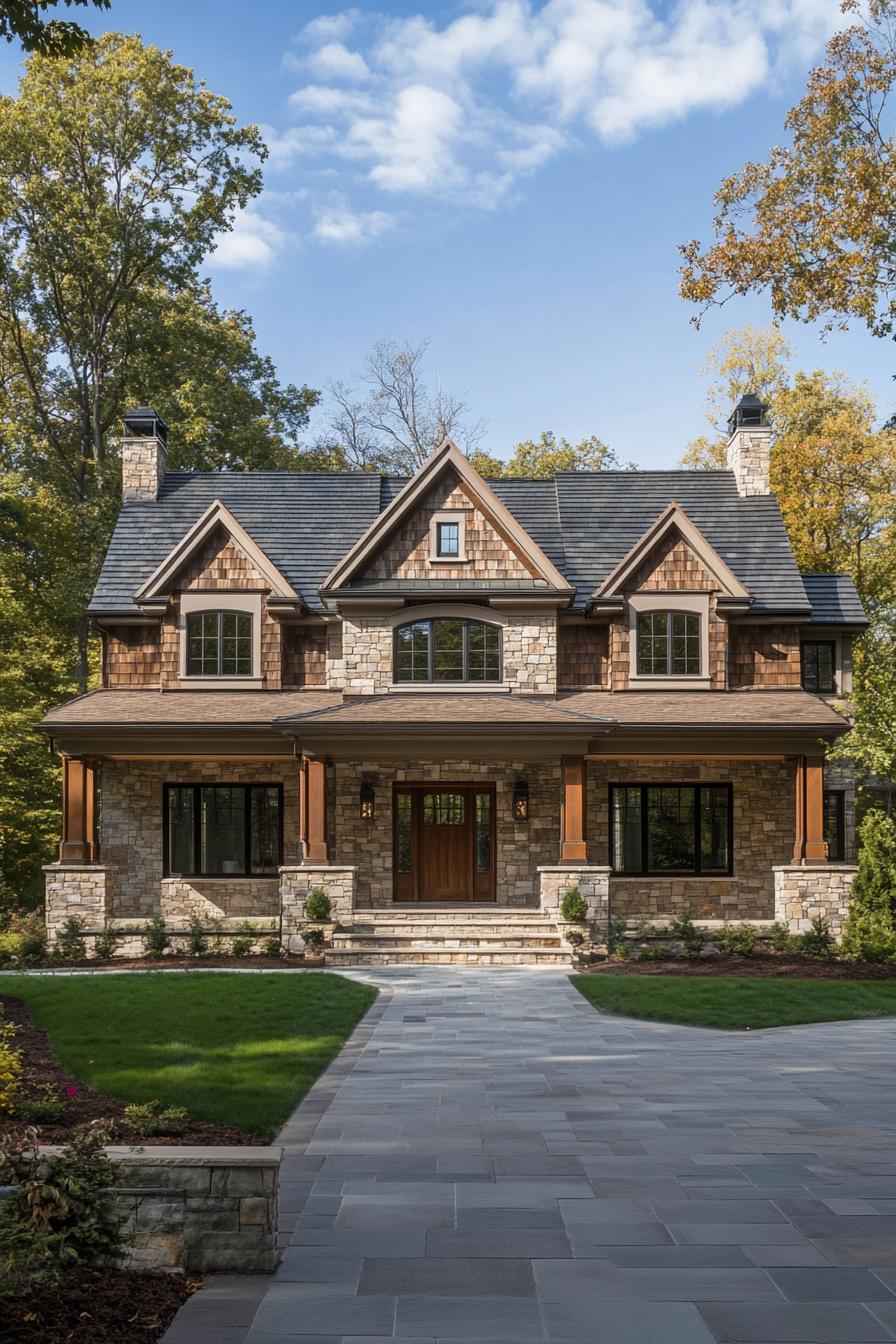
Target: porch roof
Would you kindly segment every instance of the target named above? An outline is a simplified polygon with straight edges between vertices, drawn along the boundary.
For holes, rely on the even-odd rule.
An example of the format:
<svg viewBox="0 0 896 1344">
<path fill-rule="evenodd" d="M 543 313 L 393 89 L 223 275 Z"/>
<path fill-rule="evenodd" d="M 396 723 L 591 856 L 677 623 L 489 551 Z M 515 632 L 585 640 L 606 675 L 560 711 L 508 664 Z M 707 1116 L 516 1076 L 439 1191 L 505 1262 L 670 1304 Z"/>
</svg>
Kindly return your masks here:
<svg viewBox="0 0 896 1344">
<path fill-rule="evenodd" d="M 329 725 L 354 730 L 368 726 L 379 728 L 386 726 L 396 730 L 413 730 L 419 727 L 447 726 L 454 731 L 474 725 L 521 727 L 576 728 L 593 733 L 614 724 L 612 716 L 596 713 L 580 707 L 507 694 L 465 693 L 398 693 L 345 700 L 341 705 L 307 708 L 277 719 L 274 723 L 282 728 L 300 730 L 305 723 L 318 729 Z"/>
<path fill-rule="evenodd" d="M 847 727 L 843 717 L 820 698 L 800 688 L 780 689 L 745 689 L 723 691 L 660 691 L 574 692 L 558 695 L 555 704 L 593 715 L 610 715 L 619 729 L 650 727 L 654 730 L 678 728 L 716 730 L 751 728 L 812 729 L 823 735 L 843 733 Z"/>
</svg>

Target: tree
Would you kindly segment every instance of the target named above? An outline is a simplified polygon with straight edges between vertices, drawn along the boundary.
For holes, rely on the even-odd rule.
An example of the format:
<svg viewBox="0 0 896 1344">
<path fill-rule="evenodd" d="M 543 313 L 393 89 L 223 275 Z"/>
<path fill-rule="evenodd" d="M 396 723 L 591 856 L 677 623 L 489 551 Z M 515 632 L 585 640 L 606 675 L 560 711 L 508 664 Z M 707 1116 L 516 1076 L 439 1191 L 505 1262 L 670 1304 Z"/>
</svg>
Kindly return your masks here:
<svg viewBox="0 0 896 1344">
<path fill-rule="evenodd" d="M 855 649 L 854 688 L 850 704 L 851 729 L 828 752 L 830 758 L 856 762 L 866 773 L 884 781 L 896 781 L 896 634 L 887 622 L 879 621 L 874 624 L 858 642 Z M 891 795 L 887 795 L 887 812 L 891 807 Z"/>
<path fill-rule="evenodd" d="M 744 393 L 753 393 L 775 410 L 780 392 L 787 386 L 792 349 L 777 327 L 762 328 L 750 324 L 728 331 L 710 351 L 701 369 L 702 375 L 714 377 L 706 395 L 704 415 L 710 427 L 710 433 L 699 436 L 690 442 L 682 458 L 682 466 L 694 468 L 716 468 L 726 466 L 727 421 L 732 410 Z"/>
<path fill-rule="evenodd" d="M 521 442 L 516 445 L 512 456 L 506 465 L 504 475 L 512 477 L 550 477 L 560 471 L 594 471 L 629 468 L 620 462 L 611 448 L 594 434 L 574 444 L 562 437 L 558 438 L 550 430 L 542 432 L 538 440 Z"/>
<path fill-rule="evenodd" d="M 43 19 L 41 14 L 56 6 L 57 0 L 3 0 L 0 4 L 0 37 L 10 43 L 17 39 L 26 52 L 36 52 L 47 55 L 71 55 L 91 41 L 90 34 L 79 25 L 69 20 Z M 110 0 L 63 0 L 68 7 L 74 5 L 105 10 L 110 9 Z"/>
<path fill-rule="evenodd" d="M 849 912 L 843 931 L 842 946 L 848 957 L 891 962 L 896 958 L 896 821 L 887 813 L 874 810 L 866 814 L 859 829 L 859 863 L 850 894 Z"/>
<path fill-rule="evenodd" d="M 463 399 L 446 392 L 438 379 L 434 392 L 426 385 L 424 363 L 430 341 L 424 340 L 415 345 L 387 339 L 376 343 L 366 360 L 359 390 L 338 382 L 327 388 L 331 403 L 328 427 L 317 443 L 317 449 L 356 469 L 411 474 L 450 436 L 466 454 L 474 451 L 484 432 L 483 421 L 468 422 L 469 407 Z"/>
<path fill-rule="evenodd" d="M 89 557 L 83 607 L 106 542 L 118 499 L 117 430 L 121 415 L 132 403 L 150 401 L 177 426 L 174 460 L 181 465 L 280 466 L 299 451 L 295 436 L 315 398 L 308 389 L 280 388 L 270 363 L 257 354 L 250 320 L 244 314 L 219 312 L 197 271 L 219 234 L 260 189 L 264 148 L 256 127 L 239 128 L 225 99 L 213 94 L 165 53 L 134 38 L 111 33 L 70 58 L 30 57 L 17 98 L 0 98 L 0 392 L 4 392 L 0 464 L 49 485 L 74 506 L 72 552 Z M 78 680 L 83 688 L 87 674 L 87 626 L 82 617 L 78 634 Z"/>
<path fill-rule="evenodd" d="M 768 290 L 776 317 L 789 316 L 804 321 L 823 320 L 828 328 L 859 318 L 877 335 L 893 335 L 896 318 L 896 270 L 893 266 L 894 226 L 892 186 L 896 172 L 896 137 L 893 130 L 892 94 L 896 80 L 896 0 L 846 0 L 840 8 L 856 20 L 829 40 L 824 63 L 809 74 L 807 93 L 785 118 L 790 144 L 773 148 L 766 163 L 749 163 L 722 182 L 716 194 L 715 242 L 704 250 L 696 239 L 682 246 L 681 294 L 704 309 L 751 290 Z"/>
</svg>

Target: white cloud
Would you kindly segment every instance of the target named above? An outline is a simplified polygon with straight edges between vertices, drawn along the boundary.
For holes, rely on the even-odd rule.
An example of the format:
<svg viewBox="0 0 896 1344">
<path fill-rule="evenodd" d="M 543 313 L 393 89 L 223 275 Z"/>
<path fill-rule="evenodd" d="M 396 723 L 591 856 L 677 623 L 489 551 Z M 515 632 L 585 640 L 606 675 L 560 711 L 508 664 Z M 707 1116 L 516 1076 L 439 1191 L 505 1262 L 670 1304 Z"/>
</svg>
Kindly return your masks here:
<svg viewBox="0 0 896 1344">
<path fill-rule="evenodd" d="M 383 211 L 355 212 L 345 206 L 328 206 L 318 210 L 313 234 L 320 241 L 345 245 L 356 245 L 365 243 L 389 230 L 394 224 L 394 217 Z"/>
<path fill-rule="evenodd" d="M 274 222 L 261 216 L 253 210 L 247 209 L 238 214 L 231 231 L 218 235 L 218 241 L 212 256 L 212 262 L 221 268 L 259 270 L 266 269 L 275 259 L 278 252 L 286 240 L 286 233 Z"/>
<path fill-rule="evenodd" d="M 467 0 L 469 11 L 440 24 L 427 9 L 401 18 L 349 9 L 313 20 L 302 30 L 287 61 L 309 81 L 290 95 L 288 105 L 305 123 L 284 129 L 272 143 L 271 166 L 284 168 L 303 156 L 315 155 L 346 197 L 363 192 L 425 195 L 488 208 L 511 196 L 518 182 L 570 147 L 594 139 L 611 145 L 703 111 L 719 112 L 743 102 L 782 72 L 816 58 L 825 39 L 844 21 L 836 0 L 548 0 Z M 374 199 L 360 208 L 325 206 L 313 233 L 334 242 L 343 213 L 347 220 L 375 219 Z M 346 224 L 346 239 L 360 242 L 383 231 L 379 225 Z"/>
</svg>

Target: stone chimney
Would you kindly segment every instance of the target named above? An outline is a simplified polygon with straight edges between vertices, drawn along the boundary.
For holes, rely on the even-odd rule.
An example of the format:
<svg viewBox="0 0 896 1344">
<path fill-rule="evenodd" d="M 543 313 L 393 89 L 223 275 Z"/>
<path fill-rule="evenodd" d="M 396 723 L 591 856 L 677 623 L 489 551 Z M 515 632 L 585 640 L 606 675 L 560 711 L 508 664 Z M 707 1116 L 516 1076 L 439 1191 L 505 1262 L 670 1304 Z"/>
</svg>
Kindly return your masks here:
<svg viewBox="0 0 896 1344">
<path fill-rule="evenodd" d="M 728 420 L 729 439 L 727 446 L 727 466 L 734 473 L 739 495 L 743 497 L 769 494 L 771 428 L 768 422 L 768 407 L 752 394 L 743 395 Z"/>
<path fill-rule="evenodd" d="M 167 464 L 167 425 L 155 411 L 148 407 L 140 407 L 124 415 L 124 433 L 121 440 L 122 496 L 124 502 L 156 500 L 165 475 Z"/>
</svg>

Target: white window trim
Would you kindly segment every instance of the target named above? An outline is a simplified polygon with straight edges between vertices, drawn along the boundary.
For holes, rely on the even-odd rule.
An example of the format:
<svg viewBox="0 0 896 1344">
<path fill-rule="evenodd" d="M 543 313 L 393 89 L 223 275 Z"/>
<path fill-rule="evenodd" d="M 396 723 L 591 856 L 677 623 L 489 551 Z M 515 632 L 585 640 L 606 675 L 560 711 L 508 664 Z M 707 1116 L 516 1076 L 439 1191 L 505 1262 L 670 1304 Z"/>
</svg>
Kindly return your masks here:
<svg viewBox="0 0 896 1344">
<path fill-rule="evenodd" d="M 468 510 L 443 510 L 433 514 L 430 523 L 428 564 L 433 565 L 452 565 L 469 563 L 469 558 L 466 554 L 466 522 Z M 439 523 L 456 523 L 459 529 L 458 540 L 458 555 L 445 557 L 438 554 L 438 527 Z"/>
<path fill-rule="evenodd" d="M 674 591 L 651 591 L 632 595 L 628 598 L 629 612 L 629 685 L 631 689 L 657 690 L 709 690 L 711 686 L 709 671 L 709 631 L 710 593 L 686 593 Z M 700 674 L 692 676 L 671 676 L 663 674 L 639 674 L 637 670 L 637 626 L 639 614 L 654 611 L 681 611 L 700 615 Z"/>
<path fill-rule="evenodd" d="M 262 688 L 261 665 L 261 636 L 262 594 L 258 592 L 237 592 L 222 590 L 207 589 L 181 594 L 179 600 L 178 628 L 179 646 L 179 681 L 189 689 L 234 690 L 256 690 Z M 211 610 L 242 612 L 252 616 L 252 675 L 237 677 L 210 677 L 187 674 L 187 616 Z"/>
</svg>

